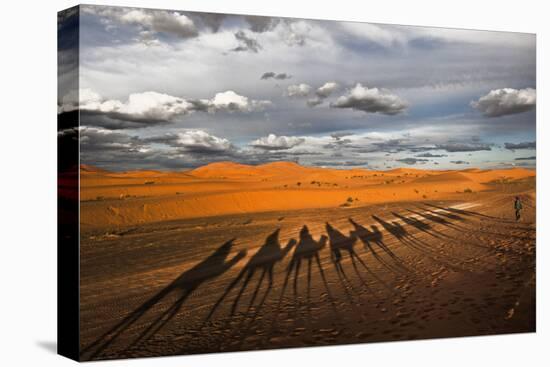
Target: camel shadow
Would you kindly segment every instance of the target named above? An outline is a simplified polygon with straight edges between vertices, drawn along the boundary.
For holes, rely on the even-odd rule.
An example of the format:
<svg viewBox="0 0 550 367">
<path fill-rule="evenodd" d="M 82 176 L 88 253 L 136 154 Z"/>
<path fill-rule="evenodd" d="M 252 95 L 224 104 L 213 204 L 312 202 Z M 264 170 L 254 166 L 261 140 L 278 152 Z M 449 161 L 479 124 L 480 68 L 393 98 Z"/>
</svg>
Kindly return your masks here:
<svg viewBox="0 0 550 367">
<path fill-rule="evenodd" d="M 273 287 L 274 275 L 274 267 L 278 262 L 282 261 L 296 243 L 294 239 L 289 240 L 284 248 L 281 247 L 279 240 L 280 229 L 277 229 L 266 238 L 264 243 L 256 253 L 250 259 L 238 275 L 228 286 L 222 295 L 213 306 L 206 319 L 209 320 L 234 288 L 243 280 L 242 284 L 232 304 L 230 312 L 231 316 L 235 314 L 239 305 L 240 300 L 249 285 L 251 280 L 256 273 L 260 271 L 260 277 L 256 285 L 251 298 L 247 312 L 250 310 L 255 301 L 267 274 L 267 288 L 257 308 L 261 308 Z"/>
<path fill-rule="evenodd" d="M 350 236 L 346 236 L 327 222 L 325 225 L 329 240 L 331 252 L 331 260 L 334 266 L 341 285 L 345 292 L 348 299 L 351 301 L 351 296 L 350 291 L 356 293 L 350 278 L 348 277 L 342 264 L 343 254 L 347 254 L 352 263 L 352 267 L 356 276 L 364 287 L 370 292 L 372 293 L 372 291 L 364 279 L 359 270 L 357 263 L 359 263 L 366 271 L 370 272 L 370 270 L 361 258 L 359 257 L 354 248 L 357 238 L 350 233 Z"/>
<path fill-rule="evenodd" d="M 456 224 L 450 221 L 443 216 L 438 213 L 433 212 L 429 211 L 421 212 L 408 209 L 408 211 L 431 222 L 442 225 L 446 227 L 457 231 L 464 230 L 464 227 Z"/>
<path fill-rule="evenodd" d="M 391 222 L 386 221 L 374 215 L 372 217 L 387 231 L 396 238 L 399 242 L 424 256 L 453 270 L 459 272 L 465 270 L 461 267 L 453 263 L 449 262 L 446 258 L 451 258 L 449 255 L 442 255 L 436 251 L 428 244 L 407 231 L 399 222 L 395 221 Z M 459 263 L 464 263 L 462 260 L 454 258 L 453 259 Z"/>
<path fill-rule="evenodd" d="M 293 280 L 293 285 L 294 301 L 296 301 L 298 292 L 298 281 L 300 274 L 301 267 L 303 262 L 307 262 L 307 283 L 306 294 L 308 305 L 310 300 L 311 286 L 312 270 L 314 261 L 322 278 L 323 284 L 332 303 L 333 299 L 320 258 L 319 253 L 326 245 L 327 238 L 324 234 L 320 237 L 319 241 L 315 241 L 305 224 L 301 229 L 299 235 L 299 240 L 292 257 L 288 265 L 277 308 L 278 311 L 279 309 L 287 287 L 293 272 L 294 272 Z"/>
<path fill-rule="evenodd" d="M 354 221 L 352 218 L 348 218 L 349 222 L 353 225 L 354 229 L 351 234 L 358 238 L 363 243 L 366 250 L 370 252 L 377 261 L 389 270 L 399 274 L 406 273 L 410 273 L 411 271 L 407 266 L 383 241 L 383 234 L 376 225 L 371 225 L 371 230 L 370 230 Z M 376 248 L 380 249 L 392 259 L 391 263 L 385 260 L 378 252 Z"/>
<path fill-rule="evenodd" d="M 435 238 L 440 239 L 443 237 L 449 238 L 449 236 L 443 233 L 438 232 L 433 228 L 431 224 L 422 221 L 412 216 L 409 217 L 398 214 L 399 213 L 392 212 L 393 215 L 407 225 L 409 225 Z"/>
<path fill-rule="evenodd" d="M 232 239 L 219 247 L 207 258 L 181 274 L 168 285 L 146 301 L 89 345 L 81 351 L 81 356 L 90 353 L 89 359 L 95 359 L 107 348 L 113 343 L 129 328 L 141 319 L 147 312 L 151 310 L 168 296 L 174 292 L 177 296 L 176 301 L 150 323 L 128 347 L 129 348 L 145 340 L 149 339 L 173 318 L 177 315 L 187 298 L 199 287 L 204 283 L 223 274 L 238 262 L 246 255 L 246 251 L 241 251 L 228 261 L 227 259 L 236 239 Z"/>
</svg>

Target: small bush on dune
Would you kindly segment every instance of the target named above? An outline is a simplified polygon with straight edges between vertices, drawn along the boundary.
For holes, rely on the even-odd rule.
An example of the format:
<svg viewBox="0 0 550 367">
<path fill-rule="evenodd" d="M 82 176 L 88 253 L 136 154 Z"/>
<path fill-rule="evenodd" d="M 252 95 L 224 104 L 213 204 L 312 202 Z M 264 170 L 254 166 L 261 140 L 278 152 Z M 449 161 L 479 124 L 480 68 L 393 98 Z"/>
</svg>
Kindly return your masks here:
<svg viewBox="0 0 550 367">
<path fill-rule="evenodd" d="M 464 193 L 472 193 L 473 192 L 470 188 L 466 188 L 465 190 L 464 188 Z"/>
</svg>

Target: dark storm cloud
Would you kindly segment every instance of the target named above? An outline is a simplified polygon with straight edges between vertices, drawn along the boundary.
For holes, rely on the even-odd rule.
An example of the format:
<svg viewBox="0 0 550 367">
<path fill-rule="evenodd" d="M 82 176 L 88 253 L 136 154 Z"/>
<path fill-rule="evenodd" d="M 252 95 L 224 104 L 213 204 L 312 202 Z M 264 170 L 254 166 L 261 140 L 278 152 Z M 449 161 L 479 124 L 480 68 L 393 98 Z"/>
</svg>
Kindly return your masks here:
<svg viewBox="0 0 550 367">
<path fill-rule="evenodd" d="M 78 47 L 79 37 L 78 26 L 79 28 L 79 8 L 78 6 L 71 8 L 58 12 L 57 17 L 58 37 L 57 39 L 58 51 L 69 50 Z"/>
<path fill-rule="evenodd" d="M 290 79 L 292 76 L 286 73 L 264 72 L 266 73 L 263 73 L 260 79 L 263 80 L 272 79 L 281 80 Z"/>
<path fill-rule="evenodd" d="M 92 127 L 82 127 L 80 131 L 81 162 L 107 169 L 118 170 L 151 168 L 158 169 L 175 169 L 192 168 L 217 161 L 228 160 L 247 160 L 246 156 L 239 156 L 239 151 L 227 140 L 213 136 L 203 131 L 193 130 L 187 130 L 178 134 L 169 134 L 147 138 L 141 138 L 119 131 L 108 130 Z M 153 145 L 164 145 L 165 149 L 159 149 Z"/>
<path fill-rule="evenodd" d="M 512 150 L 531 149 L 536 149 L 536 143 L 537 142 L 533 141 L 531 142 L 511 143 L 506 142 L 504 145 L 505 149 Z"/>
<path fill-rule="evenodd" d="M 516 161 L 531 160 L 536 160 L 536 157 L 535 156 L 532 156 L 528 157 L 521 157 L 515 158 Z"/>
<path fill-rule="evenodd" d="M 223 22 L 227 15 L 223 14 L 215 13 L 208 13 L 193 12 L 189 13 L 184 13 L 189 17 L 195 21 L 195 23 L 200 23 L 214 32 L 218 32 L 220 29 Z"/>
<path fill-rule="evenodd" d="M 428 152 L 426 153 L 424 153 L 416 155 L 416 157 L 429 158 L 438 158 L 447 157 L 447 155 L 443 154 L 435 154 Z"/>
<path fill-rule="evenodd" d="M 422 163 L 420 164 L 430 161 L 426 159 L 417 158 L 409 157 L 407 158 L 397 159 L 396 161 L 410 165 L 414 165 L 418 163 Z"/>
<path fill-rule="evenodd" d="M 277 73 L 271 72 L 266 72 L 263 74 L 262 75 L 260 79 L 262 80 L 266 80 L 272 78 L 274 78 L 276 74 Z"/>
<path fill-rule="evenodd" d="M 57 16 L 57 45 L 58 43 L 57 58 L 58 94 L 58 113 L 65 112 L 59 108 L 63 103 L 75 103 L 75 91 L 78 87 L 80 59 L 80 46 L 79 29 L 80 23 L 79 8 L 78 6 L 59 12 Z"/>
<path fill-rule="evenodd" d="M 262 48 L 258 41 L 254 39 L 247 36 L 244 31 L 240 30 L 234 34 L 234 36 L 238 42 L 239 41 L 240 45 L 230 51 L 238 52 L 249 51 L 254 53 L 258 53 Z"/>
<path fill-rule="evenodd" d="M 447 143 L 445 144 L 437 144 L 436 147 L 438 149 L 444 150 L 448 152 L 463 152 L 486 151 L 491 151 L 491 145 L 483 143 Z"/>
<path fill-rule="evenodd" d="M 275 79 L 279 80 L 283 80 L 292 78 L 292 76 L 288 74 L 284 73 L 279 73 L 275 75 Z"/>
<path fill-rule="evenodd" d="M 82 125 L 89 126 L 101 127 L 112 130 L 131 129 L 144 128 L 169 124 L 170 121 L 158 119 L 133 117 L 130 115 L 115 113 L 103 113 L 92 111 L 80 110 L 80 119 Z"/>
<path fill-rule="evenodd" d="M 536 90 L 531 88 L 521 89 L 504 88 L 504 89 L 491 90 L 487 95 L 483 96 L 477 101 L 471 102 L 471 106 L 477 109 L 487 117 L 497 117 L 525 112 L 534 109 L 536 106 Z"/>
<path fill-rule="evenodd" d="M 80 130 L 80 145 L 81 151 L 87 154 L 94 153 L 100 154 L 105 152 L 114 153 L 112 152 L 129 153 L 134 153 L 145 152 L 147 147 L 141 139 L 135 136 L 131 136 L 124 133 L 92 127 L 82 127 Z"/>
<path fill-rule="evenodd" d="M 262 33 L 268 31 L 272 29 L 280 22 L 281 18 L 276 18 L 261 16 L 244 16 L 244 18 L 249 25 L 249 29 L 254 32 L 258 33 Z"/>
<path fill-rule="evenodd" d="M 396 95 L 386 91 L 376 88 L 363 87 L 359 82 L 355 87 L 350 90 L 349 93 L 340 97 L 334 102 L 330 104 L 331 107 L 338 108 L 349 108 L 362 111 L 369 113 L 378 113 L 386 115 L 396 115 L 405 111 L 409 104 Z"/>
<path fill-rule="evenodd" d="M 142 139 L 145 143 L 157 143 L 180 149 L 186 152 L 208 154 L 208 153 L 233 152 L 237 149 L 234 146 L 229 140 L 212 135 L 200 130 L 188 130 L 178 133 L 168 133 L 161 136 L 156 136 Z"/>
</svg>

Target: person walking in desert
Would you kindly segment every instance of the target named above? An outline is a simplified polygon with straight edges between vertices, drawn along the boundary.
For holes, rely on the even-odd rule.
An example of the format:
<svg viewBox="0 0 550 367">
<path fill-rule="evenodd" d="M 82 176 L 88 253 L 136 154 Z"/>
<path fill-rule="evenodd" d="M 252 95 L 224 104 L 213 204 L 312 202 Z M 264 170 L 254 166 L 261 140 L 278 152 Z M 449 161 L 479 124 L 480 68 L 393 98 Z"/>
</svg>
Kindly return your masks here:
<svg viewBox="0 0 550 367">
<path fill-rule="evenodd" d="M 519 221 L 521 218 L 521 211 L 523 208 L 522 203 L 519 197 L 520 196 L 516 196 L 514 204 L 516 221 Z"/>
</svg>

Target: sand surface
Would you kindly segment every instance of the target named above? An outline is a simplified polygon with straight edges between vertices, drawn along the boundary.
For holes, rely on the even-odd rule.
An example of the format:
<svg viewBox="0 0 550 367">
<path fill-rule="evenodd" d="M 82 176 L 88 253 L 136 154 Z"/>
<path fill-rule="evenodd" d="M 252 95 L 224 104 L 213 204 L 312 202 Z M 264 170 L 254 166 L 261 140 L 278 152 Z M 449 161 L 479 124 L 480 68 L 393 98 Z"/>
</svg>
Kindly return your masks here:
<svg viewBox="0 0 550 367">
<path fill-rule="evenodd" d="M 227 351 L 522 332 L 535 331 L 535 194 L 534 171 L 518 169 L 498 171 L 426 171 L 402 169 L 387 172 L 326 170 L 283 163 L 252 167 L 223 163 L 178 173 L 146 172 L 111 173 L 84 166 L 81 172 L 81 343 L 83 360 Z M 519 194 L 525 207 L 521 222 L 513 220 L 513 198 Z"/>
<path fill-rule="evenodd" d="M 97 228 L 114 228 L 161 221 L 233 214 L 294 210 L 312 208 L 330 208 L 338 206 L 356 207 L 369 204 L 408 201 L 447 199 L 465 192 L 475 193 L 490 189 L 496 183 L 533 179 L 536 173 L 532 170 L 523 169 L 493 170 L 431 171 L 401 168 L 389 171 L 372 171 L 361 169 L 345 170 L 305 167 L 289 162 L 282 162 L 253 166 L 223 162 L 212 164 L 189 171 L 177 172 L 139 171 L 117 173 L 104 171 L 88 166 L 81 167 L 81 227 L 85 230 Z"/>
</svg>

